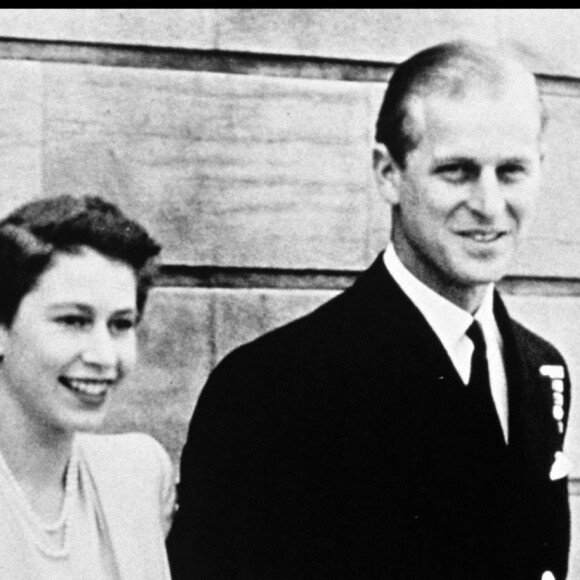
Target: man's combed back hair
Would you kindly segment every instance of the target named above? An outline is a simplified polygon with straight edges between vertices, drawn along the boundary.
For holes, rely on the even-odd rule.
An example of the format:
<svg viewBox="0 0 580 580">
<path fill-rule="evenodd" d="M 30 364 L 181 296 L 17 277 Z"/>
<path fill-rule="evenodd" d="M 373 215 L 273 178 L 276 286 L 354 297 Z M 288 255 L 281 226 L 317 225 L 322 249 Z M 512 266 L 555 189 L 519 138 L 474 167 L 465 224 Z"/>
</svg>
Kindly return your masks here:
<svg viewBox="0 0 580 580">
<path fill-rule="evenodd" d="M 117 206 L 98 197 L 86 196 L 82 197 L 61 196 L 34 201 L 21 206 L 0 222 L 0 323 L 10 326 L 12 322 L 22 298 L 33 289 L 41 274 L 50 267 L 55 253 L 78 253 L 84 247 L 88 247 L 111 259 L 125 263 L 133 269 L 136 275 L 138 288 L 137 301 L 138 311 L 142 311 L 151 282 L 152 268 L 152 258 L 158 254 L 161 248 L 141 225 L 127 217 Z"/>
<path fill-rule="evenodd" d="M 483 87 L 490 92 L 499 91 L 513 78 L 515 67 L 520 67 L 520 74 L 525 69 L 513 61 L 503 57 L 497 50 L 466 41 L 457 41 L 440 44 L 421 51 L 397 67 L 389 82 L 376 124 L 375 140 L 386 146 L 392 159 L 401 167 L 405 167 L 406 155 L 418 145 L 419 136 L 409 113 L 409 105 L 412 99 L 425 97 L 431 94 L 440 94 L 452 99 L 464 97 L 473 86 Z M 546 113 L 538 96 L 538 110 L 542 129 L 546 122 Z"/>
</svg>

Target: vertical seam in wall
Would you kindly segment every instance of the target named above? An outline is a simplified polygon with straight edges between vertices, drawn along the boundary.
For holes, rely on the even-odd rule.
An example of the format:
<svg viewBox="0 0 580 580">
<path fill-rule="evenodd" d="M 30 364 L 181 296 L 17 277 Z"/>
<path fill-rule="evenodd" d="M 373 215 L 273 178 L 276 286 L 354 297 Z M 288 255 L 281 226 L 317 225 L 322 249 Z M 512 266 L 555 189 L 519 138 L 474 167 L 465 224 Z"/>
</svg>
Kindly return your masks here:
<svg viewBox="0 0 580 580">
<path fill-rule="evenodd" d="M 497 44 L 501 45 L 501 43 L 505 41 L 507 37 L 504 31 L 504 27 L 502 21 L 500 10 L 496 8 L 490 10 L 493 10 L 493 26 L 496 32 L 496 36 L 495 40 Z"/>
<path fill-rule="evenodd" d="M 369 180 L 365 188 L 366 220 L 366 225 L 363 254 L 364 263 L 368 263 L 372 259 L 371 254 L 371 233 L 373 204 L 372 201 L 371 189 L 373 186 L 373 182 L 372 178 L 368 178 Z M 372 100 L 369 92 L 367 91 L 365 98 L 366 118 L 371 120 L 373 115 L 372 106 Z M 374 141 L 372 126 L 372 121 L 367 128 L 367 141 L 371 148 L 370 154 L 372 155 L 372 149 Z"/>
<path fill-rule="evenodd" d="M 220 39 L 221 35 L 220 24 L 221 19 L 219 17 L 219 13 L 220 9 L 211 9 L 211 17 L 210 15 L 211 22 L 210 26 L 213 30 L 212 31 L 212 42 L 214 49 L 219 50 L 220 44 Z M 226 10 L 225 8 L 221 10 Z"/>
<path fill-rule="evenodd" d="M 209 330 L 208 334 L 210 370 L 213 370 L 217 364 L 217 340 L 216 325 L 217 315 L 216 310 L 217 298 L 215 292 L 210 292 L 209 309 Z"/>
<path fill-rule="evenodd" d="M 39 80 L 41 89 L 40 117 L 39 162 L 40 166 L 39 173 L 39 191 L 34 194 L 44 196 L 45 192 L 47 165 L 46 160 L 48 156 L 46 151 L 47 147 L 47 120 L 47 100 L 46 65 L 37 62 Z"/>
</svg>

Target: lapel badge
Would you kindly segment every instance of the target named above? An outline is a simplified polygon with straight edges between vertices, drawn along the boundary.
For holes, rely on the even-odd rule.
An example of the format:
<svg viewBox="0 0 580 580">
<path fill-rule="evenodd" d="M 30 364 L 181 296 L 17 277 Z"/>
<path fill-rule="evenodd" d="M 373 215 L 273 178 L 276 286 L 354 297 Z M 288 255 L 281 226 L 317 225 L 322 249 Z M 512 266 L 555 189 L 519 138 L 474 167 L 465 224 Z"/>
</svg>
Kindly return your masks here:
<svg viewBox="0 0 580 580">
<path fill-rule="evenodd" d="M 564 390 L 564 380 L 565 374 L 564 367 L 560 365 L 542 365 L 540 368 L 540 374 L 550 379 L 553 399 L 553 403 L 552 414 L 557 424 L 560 434 L 562 434 L 564 430 L 564 425 L 563 421 L 564 417 L 564 398 L 563 394 Z"/>
<path fill-rule="evenodd" d="M 561 451 L 557 451 L 555 454 L 554 460 L 549 476 L 551 480 L 555 480 L 563 478 L 568 476 L 571 472 L 573 468 L 573 465 L 570 459 Z"/>
<path fill-rule="evenodd" d="M 541 374 L 552 379 L 560 379 L 560 380 L 564 379 L 565 375 L 564 367 L 560 365 L 542 365 L 540 368 L 540 374 Z"/>
</svg>

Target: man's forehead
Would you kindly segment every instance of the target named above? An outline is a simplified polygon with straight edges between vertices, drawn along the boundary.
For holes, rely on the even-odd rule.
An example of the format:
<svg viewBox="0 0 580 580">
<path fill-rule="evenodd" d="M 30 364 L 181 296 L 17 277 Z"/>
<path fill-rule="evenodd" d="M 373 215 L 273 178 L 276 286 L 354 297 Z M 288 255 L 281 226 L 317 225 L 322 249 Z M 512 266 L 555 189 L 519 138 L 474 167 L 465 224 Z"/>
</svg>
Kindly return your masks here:
<svg viewBox="0 0 580 580">
<path fill-rule="evenodd" d="M 490 132 L 497 126 L 506 131 L 519 129 L 524 126 L 540 136 L 542 127 L 542 106 L 538 94 L 533 85 L 522 85 L 514 83 L 499 90 L 489 90 L 485 87 L 473 87 L 460 96 L 438 91 L 432 93 L 412 96 L 407 105 L 407 120 L 409 124 L 406 128 L 417 138 L 421 137 L 429 125 L 436 126 L 438 130 L 445 129 L 447 125 L 457 127 L 463 121 L 476 127 L 483 133 Z"/>
</svg>

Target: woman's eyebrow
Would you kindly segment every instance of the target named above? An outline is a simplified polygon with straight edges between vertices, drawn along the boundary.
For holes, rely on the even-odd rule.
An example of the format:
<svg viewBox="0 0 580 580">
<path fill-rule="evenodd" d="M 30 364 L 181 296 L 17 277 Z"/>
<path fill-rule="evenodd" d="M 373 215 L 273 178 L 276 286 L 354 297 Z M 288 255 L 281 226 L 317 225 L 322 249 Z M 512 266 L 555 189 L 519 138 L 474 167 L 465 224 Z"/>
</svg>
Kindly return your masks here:
<svg viewBox="0 0 580 580">
<path fill-rule="evenodd" d="M 73 309 L 81 311 L 87 313 L 93 313 L 93 308 L 86 304 L 78 302 L 72 301 L 66 301 L 58 302 L 58 301 L 49 305 L 49 310 L 58 310 Z"/>
</svg>

